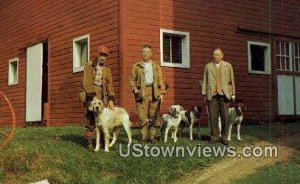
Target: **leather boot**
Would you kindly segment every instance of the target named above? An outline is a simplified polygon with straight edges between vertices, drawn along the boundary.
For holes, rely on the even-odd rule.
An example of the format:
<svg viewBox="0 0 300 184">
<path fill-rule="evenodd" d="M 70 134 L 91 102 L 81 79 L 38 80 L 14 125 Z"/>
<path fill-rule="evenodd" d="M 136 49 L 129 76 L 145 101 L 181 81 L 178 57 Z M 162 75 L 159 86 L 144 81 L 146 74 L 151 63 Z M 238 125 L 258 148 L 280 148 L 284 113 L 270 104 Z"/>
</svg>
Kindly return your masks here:
<svg viewBox="0 0 300 184">
<path fill-rule="evenodd" d="M 85 145 L 87 150 L 91 151 L 95 150 L 94 149 L 92 142 L 92 139 L 90 138 L 85 138 L 86 145 Z"/>
</svg>

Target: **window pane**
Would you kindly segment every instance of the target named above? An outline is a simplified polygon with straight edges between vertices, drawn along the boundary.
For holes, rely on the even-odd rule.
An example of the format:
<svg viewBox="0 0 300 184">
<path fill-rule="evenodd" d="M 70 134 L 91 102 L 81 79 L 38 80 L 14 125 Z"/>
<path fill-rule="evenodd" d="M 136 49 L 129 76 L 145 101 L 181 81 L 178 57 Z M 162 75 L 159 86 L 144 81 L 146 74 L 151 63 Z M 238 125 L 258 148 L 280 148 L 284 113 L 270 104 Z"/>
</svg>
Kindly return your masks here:
<svg viewBox="0 0 300 184">
<path fill-rule="evenodd" d="M 295 70 L 299 72 L 299 59 L 297 58 L 295 58 Z"/>
<path fill-rule="evenodd" d="M 167 62 L 170 63 L 170 57 L 171 59 L 170 54 L 170 40 L 171 42 L 170 37 L 169 35 L 164 35 L 163 38 L 163 62 Z"/>
<path fill-rule="evenodd" d="M 300 51 L 299 50 L 299 44 L 295 44 L 295 56 L 298 57 L 299 57 L 300 52 L 299 54 Z"/>
<path fill-rule="evenodd" d="M 257 71 L 265 71 L 265 50 L 268 49 L 264 46 L 256 45 L 252 45 L 250 46 L 251 54 L 251 69 Z"/>
<path fill-rule="evenodd" d="M 289 42 L 287 42 L 285 43 L 285 47 L 286 51 L 285 49 L 285 55 L 289 56 L 290 54 L 289 49 L 290 51 L 289 46 Z"/>
<path fill-rule="evenodd" d="M 282 69 L 282 63 L 281 65 L 282 61 L 282 57 L 278 56 L 276 57 L 277 59 L 277 69 L 280 70 Z"/>
<path fill-rule="evenodd" d="M 290 67 L 290 57 L 286 57 L 285 59 L 286 67 L 285 66 L 286 70 L 291 70 Z"/>
<path fill-rule="evenodd" d="M 88 55 L 87 42 L 82 42 L 81 45 L 81 57 L 80 55 L 81 59 L 80 62 L 81 66 L 83 66 L 87 63 L 88 57 Z"/>
<path fill-rule="evenodd" d="M 281 42 L 281 55 L 285 55 L 285 43 L 283 42 Z"/>
<path fill-rule="evenodd" d="M 280 52 L 280 45 L 281 47 L 280 41 L 276 41 L 276 54 L 278 55 L 282 54 Z"/>
<path fill-rule="evenodd" d="M 177 36 L 172 36 L 172 63 L 177 63 L 181 64 L 182 62 L 182 46 L 181 42 L 182 38 Z"/>
</svg>

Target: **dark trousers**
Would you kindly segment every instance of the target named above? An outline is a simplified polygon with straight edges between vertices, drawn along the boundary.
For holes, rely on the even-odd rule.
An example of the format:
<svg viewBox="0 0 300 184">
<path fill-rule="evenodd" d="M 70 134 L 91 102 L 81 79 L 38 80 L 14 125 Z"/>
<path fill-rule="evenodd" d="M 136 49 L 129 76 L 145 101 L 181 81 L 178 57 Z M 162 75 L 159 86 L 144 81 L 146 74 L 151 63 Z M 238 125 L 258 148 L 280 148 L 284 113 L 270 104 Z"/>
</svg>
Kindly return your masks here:
<svg viewBox="0 0 300 184">
<path fill-rule="evenodd" d="M 229 115 L 229 100 L 223 95 L 224 96 L 218 95 L 214 95 L 216 96 L 213 96 L 211 101 L 208 103 L 210 118 L 210 125 L 211 131 L 210 133 L 212 138 L 218 139 L 219 138 L 219 134 L 218 121 L 219 115 L 221 118 L 221 137 L 222 139 L 226 139 L 227 137 L 229 125 L 228 119 Z"/>
</svg>

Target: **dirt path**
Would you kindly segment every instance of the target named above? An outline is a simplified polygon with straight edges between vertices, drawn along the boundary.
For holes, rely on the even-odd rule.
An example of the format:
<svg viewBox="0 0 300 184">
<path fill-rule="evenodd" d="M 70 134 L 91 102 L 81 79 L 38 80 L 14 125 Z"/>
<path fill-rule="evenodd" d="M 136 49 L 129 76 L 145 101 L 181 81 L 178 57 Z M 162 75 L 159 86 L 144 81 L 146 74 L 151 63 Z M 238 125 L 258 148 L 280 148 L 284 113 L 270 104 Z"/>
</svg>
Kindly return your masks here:
<svg viewBox="0 0 300 184">
<path fill-rule="evenodd" d="M 281 137 L 277 137 L 275 141 L 278 148 L 278 158 L 242 158 L 244 157 L 236 158 L 226 158 L 201 171 L 194 171 L 186 177 L 182 178 L 178 183 L 183 183 L 196 184 L 200 183 L 211 184 L 230 184 L 233 179 L 243 178 L 256 172 L 257 169 L 266 166 L 274 164 L 279 161 L 283 161 L 287 160 L 292 156 L 294 152 L 300 150 L 300 134 L 294 134 L 289 136 Z M 267 142 L 259 142 L 252 146 L 266 146 L 271 144 Z"/>
</svg>

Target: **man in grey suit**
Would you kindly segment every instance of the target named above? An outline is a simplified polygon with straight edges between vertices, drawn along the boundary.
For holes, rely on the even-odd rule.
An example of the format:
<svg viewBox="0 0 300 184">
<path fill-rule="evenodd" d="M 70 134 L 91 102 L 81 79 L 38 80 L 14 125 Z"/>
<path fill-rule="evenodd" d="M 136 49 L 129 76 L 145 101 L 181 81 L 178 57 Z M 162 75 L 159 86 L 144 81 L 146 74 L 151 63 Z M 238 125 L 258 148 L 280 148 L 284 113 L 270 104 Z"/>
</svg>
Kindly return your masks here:
<svg viewBox="0 0 300 184">
<path fill-rule="evenodd" d="M 213 62 L 206 64 L 203 77 L 202 94 L 206 103 L 208 104 L 210 125 L 211 142 L 214 143 L 219 140 L 218 117 L 221 117 L 222 126 L 221 137 L 221 141 L 224 145 L 228 145 L 227 137 L 229 124 L 228 119 L 229 102 L 235 98 L 235 90 L 233 69 L 231 64 L 223 60 L 223 54 L 222 49 L 218 48 L 213 51 Z"/>
</svg>

